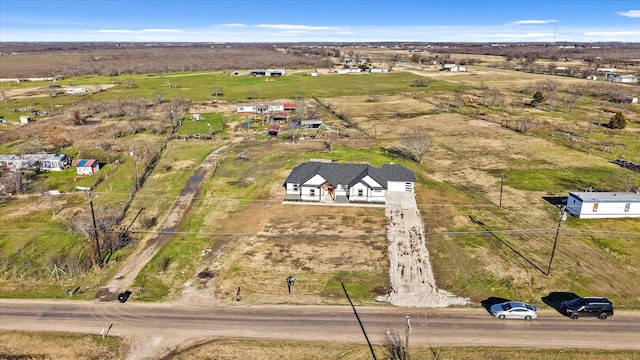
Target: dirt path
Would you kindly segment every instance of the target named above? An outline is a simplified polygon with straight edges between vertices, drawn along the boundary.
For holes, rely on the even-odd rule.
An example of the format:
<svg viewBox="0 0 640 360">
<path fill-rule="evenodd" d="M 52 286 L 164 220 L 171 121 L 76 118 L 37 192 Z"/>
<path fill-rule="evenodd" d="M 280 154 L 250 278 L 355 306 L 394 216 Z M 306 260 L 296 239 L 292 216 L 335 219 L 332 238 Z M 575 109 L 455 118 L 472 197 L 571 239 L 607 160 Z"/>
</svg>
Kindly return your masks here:
<svg viewBox="0 0 640 360">
<path fill-rule="evenodd" d="M 394 305 L 412 307 L 445 307 L 451 305 L 463 305 L 468 303 L 468 299 L 460 298 L 441 289 L 437 289 L 429 258 L 422 220 L 416 203 L 414 194 L 405 192 L 388 192 L 385 212 L 388 219 L 388 233 L 390 264 L 389 270 L 392 289 L 387 295 L 378 297 L 379 301 L 389 302 Z"/>
<path fill-rule="evenodd" d="M 172 235 L 177 229 L 183 217 L 187 212 L 193 201 L 197 196 L 203 179 L 212 171 L 216 159 L 234 145 L 241 141 L 244 138 L 234 138 L 210 154 L 199 166 L 189 180 L 186 187 L 182 191 L 155 232 L 142 241 L 141 245 L 122 267 L 119 272 L 104 288 L 100 289 L 96 295 L 101 301 L 114 301 L 119 293 L 129 290 L 138 274 L 142 269 L 165 244 L 171 239 Z"/>
</svg>

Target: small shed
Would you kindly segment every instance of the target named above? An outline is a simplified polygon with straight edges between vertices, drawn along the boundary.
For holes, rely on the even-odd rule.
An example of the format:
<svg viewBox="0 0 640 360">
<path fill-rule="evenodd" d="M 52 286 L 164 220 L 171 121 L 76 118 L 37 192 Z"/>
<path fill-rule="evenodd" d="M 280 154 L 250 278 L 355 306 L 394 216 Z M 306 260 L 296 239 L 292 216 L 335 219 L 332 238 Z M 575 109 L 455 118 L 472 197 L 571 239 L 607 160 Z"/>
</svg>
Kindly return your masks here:
<svg viewBox="0 0 640 360">
<path fill-rule="evenodd" d="M 315 129 L 319 128 L 324 125 L 322 119 L 310 119 L 306 120 L 302 120 L 300 123 L 300 127 L 303 128 L 310 128 Z"/>
<path fill-rule="evenodd" d="M 267 132 L 268 136 L 278 136 L 280 127 L 278 124 L 273 124 L 268 127 Z"/>
<path fill-rule="evenodd" d="M 72 164 L 73 167 L 76 167 L 76 171 L 77 175 L 92 175 L 99 171 L 99 162 L 94 159 L 76 159 Z"/>
<path fill-rule="evenodd" d="M 580 218 L 611 218 L 640 217 L 640 194 L 632 192 L 570 192 L 567 201 L 567 209 L 571 214 Z"/>
<path fill-rule="evenodd" d="M 288 113 L 283 111 L 279 111 L 271 115 L 271 121 L 274 122 L 286 122 L 288 119 L 289 114 Z"/>
<path fill-rule="evenodd" d="M 27 115 L 24 115 L 20 116 L 20 123 L 23 124 L 28 124 L 31 120 L 31 116 Z"/>
</svg>

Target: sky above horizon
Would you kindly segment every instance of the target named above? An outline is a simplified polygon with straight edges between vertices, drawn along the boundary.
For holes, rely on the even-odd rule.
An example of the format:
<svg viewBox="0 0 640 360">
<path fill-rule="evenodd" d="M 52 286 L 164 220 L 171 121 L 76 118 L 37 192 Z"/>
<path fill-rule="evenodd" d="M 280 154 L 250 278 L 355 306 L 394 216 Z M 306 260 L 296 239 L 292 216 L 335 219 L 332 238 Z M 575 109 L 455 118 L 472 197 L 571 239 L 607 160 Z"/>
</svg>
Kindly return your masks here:
<svg viewBox="0 0 640 360">
<path fill-rule="evenodd" d="M 132 42 L 371 42 L 398 41 L 421 42 L 640 42 L 640 0 L 555 0 L 520 1 L 516 0 L 457 0 L 441 1 L 430 0 L 396 1 L 380 0 L 322 1 L 178 0 L 92 0 L 76 1 L 28 0 L 0 0 L 0 42 L 83 42 L 87 41 Z"/>
</svg>

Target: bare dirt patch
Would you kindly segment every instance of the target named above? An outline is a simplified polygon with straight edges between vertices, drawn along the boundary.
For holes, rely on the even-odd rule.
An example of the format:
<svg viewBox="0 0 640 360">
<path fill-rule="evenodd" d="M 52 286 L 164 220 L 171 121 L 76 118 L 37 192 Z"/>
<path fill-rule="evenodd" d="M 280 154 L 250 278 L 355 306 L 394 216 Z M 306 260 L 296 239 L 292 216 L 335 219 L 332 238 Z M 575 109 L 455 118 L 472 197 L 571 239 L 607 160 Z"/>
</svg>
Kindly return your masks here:
<svg viewBox="0 0 640 360">
<path fill-rule="evenodd" d="M 85 88 L 89 94 L 107 90 L 117 85 L 115 84 L 106 84 L 84 85 L 73 86 L 71 85 L 61 85 L 58 87 L 53 87 L 53 82 L 52 85 L 48 86 L 27 87 L 11 88 L 4 88 L 4 97 L 8 99 L 23 99 L 30 98 L 51 96 L 57 92 L 64 92 L 70 88 Z"/>
<path fill-rule="evenodd" d="M 330 286 L 331 281 L 338 285 L 342 281 L 348 283 L 369 278 L 365 285 L 368 291 L 386 288 L 388 284 L 388 259 L 386 237 L 386 221 L 383 208 L 361 207 L 272 204 L 265 213 L 264 204 L 257 203 L 230 219 L 221 222 L 221 232 L 237 233 L 258 230 L 258 235 L 239 237 L 233 240 L 234 244 L 227 258 L 223 257 L 211 265 L 216 268 L 223 268 L 221 262 L 226 260 L 225 273 L 218 282 L 216 293 L 222 301 L 236 300 L 237 287 L 241 287 L 242 303 L 276 304 L 281 303 L 314 303 L 321 304 L 343 302 L 343 294 Z M 297 278 L 290 297 L 285 279 L 291 275 Z"/>
</svg>

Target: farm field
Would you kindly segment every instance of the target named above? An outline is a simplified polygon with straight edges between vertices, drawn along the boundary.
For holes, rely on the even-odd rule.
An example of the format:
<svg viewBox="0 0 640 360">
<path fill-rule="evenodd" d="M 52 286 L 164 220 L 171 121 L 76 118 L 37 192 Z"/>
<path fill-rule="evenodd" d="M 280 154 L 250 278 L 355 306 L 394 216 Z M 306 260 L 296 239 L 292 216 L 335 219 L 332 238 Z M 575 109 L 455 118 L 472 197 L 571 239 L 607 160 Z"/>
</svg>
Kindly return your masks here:
<svg viewBox="0 0 640 360">
<path fill-rule="evenodd" d="M 74 86 L 92 86 L 90 94 L 49 97 L 47 84 L 0 84 L 6 101 L 0 102 L 0 113 L 9 123 L 0 124 L 2 154 L 51 149 L 78 157 L 96 157 L 104 166 L 94 179 L 75 177 L 74 169 L 33 177 L 23 194 L 2 197 L 0 209 L 0 297 L 68 298 L 91 299 L 157 230 L 202 160 L 231 139 L 243 138 L 217 160 L 215 174 L 200 180 L 200 191 L 169 241 L 136 277 L 130 301 L 222 302 L 232 306 L 236 301 L 236 289 L 242 288 L 242 304 L 344 304 L 341 282 L 346 284 L 356 305 L 389 306 L 374 299 L 388 290 L 389 272 L 384 208 L 284 205 L 282 183 L 293 167 L 312 158 L 372 164 L 398 163 L 414 170 L 418 179 L 416 197 L 426 230 L 427 245 L 438 287 L 471 300 L 474 307 L 487 298 L 517 299 L 545 307 L 545 298 L 556 292 L 607 296 L 621 309 L 639 309 L 640 226 L 637 219 L 580 220 L 572 217 L 559 225 L 556 201 L 574 190 L 629 191 L 640 187 L 640 174 L 610 163 L 619 157 L 640 164 L 640 110 L 637 105 L 612 104 L 607 96 L 589 92 L 587 80 L 500 70 L 476 64 L 463 74 L 444 73 L 433 69 L 397 66 L 390 74 L 334 75 L 308 76 L 307 70 L 277 79 L 232 76 L 222 72 L 206 72 L 84 77 L 65 79 Z M 266 125 L 258 122 L 247 129 L 240 127 L 246 120 L 235 113 L 235 104 L 258 101 L 296 101 L 310 113 L 321 115 L 326 128 L 301 134 L 298 140 L 287 130 L 277 139 L 265 137 Z M 74 190 L 76 186 L 90 186 L 100 225 L 121 237 L 110 238 L 108 258 L 103 267 L 92 266 L 87 241 L 91 218 L 86 193 Z M 400 157 L 395 152 L 408 132 L 427 131 L 434 143 L 421 164 Z M 50 112 L 25 126 L 11 125 L 34 108 Z M 623 131 L 605 126 L 617 110 L 625 114 L 629 122 Z M 549 101 L 537 107 L 526 106 L 535 89 L 546 89 Z M 144 99 L 146 110 L 138 119 L 135 111 L 114 111 L 109 104 L 134 109 L 133 99 Z M 551 274 L 546 273 L 556 233 L 559 240 Z M 294 296 L 286 296 L 286 276 L 295 275 Z M 340 351 L 366 357 L 366 350 L 348 348 Z M 454 349 L 442 349 L 443 358 L 460 356 Z M 222 88 L 225 92 L 212 101 L 211 88 Z M 183 140 L 186 135 L 205 135 L 211 138 Z M 60 196 L 41 196 L 49 190 L 61 190 Z M 202 122 L 190 120 L 194 113 L 205 114 Z M 637 95 L 637 86 L 617 88 Z M 230 351 L 238 343 L 215 345 Z M 428 79 L 426 85 L 415 86 L 416 79 Z M 486 357 L 510 355 L 488 351 Z M 594 354 L 598 359 L 621 354 Z M 309 345 L 309 355 L 319 350 Z"/>
</svg>

